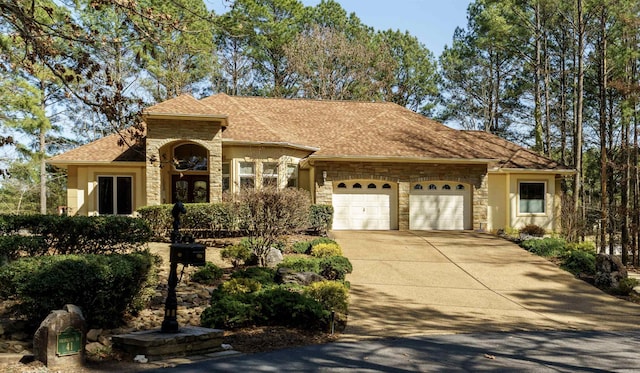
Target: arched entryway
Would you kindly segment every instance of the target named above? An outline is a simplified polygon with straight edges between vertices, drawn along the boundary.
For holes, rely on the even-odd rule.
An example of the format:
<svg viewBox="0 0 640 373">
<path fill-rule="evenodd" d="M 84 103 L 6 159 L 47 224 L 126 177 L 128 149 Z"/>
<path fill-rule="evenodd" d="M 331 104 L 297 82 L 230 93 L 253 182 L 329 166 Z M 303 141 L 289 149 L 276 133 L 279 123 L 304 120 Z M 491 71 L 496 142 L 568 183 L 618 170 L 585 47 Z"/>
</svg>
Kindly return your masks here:
<svg viewBox="0 0 640 373">
<path fill-rule="evenodd" d="M 171 166 L 169 171 L 171 183 L 170 185 L 171 193 L 171 203 L 175 203 L 179 201 L 185 203 L 207 203 L 210 201 L 209 184 L 209 153 L 206 148 L 198 144 L 189 142 L 187 143 L 180 143 L 170 146 L 169 151 L 171 155 Z"/>
</svg>

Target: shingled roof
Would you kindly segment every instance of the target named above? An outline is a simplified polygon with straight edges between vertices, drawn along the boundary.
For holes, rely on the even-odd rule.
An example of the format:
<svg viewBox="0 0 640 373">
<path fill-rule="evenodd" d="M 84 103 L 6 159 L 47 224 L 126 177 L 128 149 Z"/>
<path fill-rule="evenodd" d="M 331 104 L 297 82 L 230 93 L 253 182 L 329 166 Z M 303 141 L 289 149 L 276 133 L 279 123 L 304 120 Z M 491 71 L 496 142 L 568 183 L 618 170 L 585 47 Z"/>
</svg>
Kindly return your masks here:
<svg viewBox="0 0 640 373">
<path fill-rule="evenodd" d="M 303 147 L 319 149 L 309 157 L 318 158 L 362 158 L 385 159 L 455 160 L 479 161 L 495 163 L 504 168 L 544 169 L 549 170 L 569 170 L 559 164 L 517 145 L 485 132 L 456 130 L 392 103 L 246 97 L 232 97 L 225 94 L 217 94 L 198 101 L 190 95 L 182 95 L 146 109 L 144 114 L 227 116 L 228 127 L 223 133 L 223 142 L 289 143 Z M 114 136 L 110 136 L 53 158 L 52 163 L 76 160 L 100 162 L 119 159 L 126 149 L 115 146 Z"/>
</svg>

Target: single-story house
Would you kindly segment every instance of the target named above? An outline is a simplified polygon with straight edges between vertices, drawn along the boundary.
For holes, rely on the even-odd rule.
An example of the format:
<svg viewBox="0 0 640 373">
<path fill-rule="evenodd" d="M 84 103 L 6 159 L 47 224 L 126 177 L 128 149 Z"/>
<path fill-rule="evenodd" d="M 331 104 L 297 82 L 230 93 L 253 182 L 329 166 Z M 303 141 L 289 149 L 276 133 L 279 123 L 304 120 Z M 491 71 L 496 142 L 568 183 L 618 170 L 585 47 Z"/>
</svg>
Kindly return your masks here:
<svg viewBox="0 0 640 373">
<path fill-rule="evenodd" d="M 313 203 L 334 205 L 333 229 L 376 230 L 495 230 L 535 224 L 554 231 L 560 230 L 561 179 L 574 171 L 534 152 L 486 132 L 456 130 L 393 103 L 239 97 L 218 94 L 199 100 L 186 94 L 150 107 L 143 111 L 146 133 L 144 141 L 135 146 L 119 145 L 120 135 L 114 134 L 49 159 L 49 164 L 68 169 L 68 212 L 81 215 L 131 214 L 139 207 L 177 202 L 220 202 L 224 192 L 236 192 L 243 188 L 259 188 L 264 185 L 301 188 L 309 192 Z"/>
</svg>

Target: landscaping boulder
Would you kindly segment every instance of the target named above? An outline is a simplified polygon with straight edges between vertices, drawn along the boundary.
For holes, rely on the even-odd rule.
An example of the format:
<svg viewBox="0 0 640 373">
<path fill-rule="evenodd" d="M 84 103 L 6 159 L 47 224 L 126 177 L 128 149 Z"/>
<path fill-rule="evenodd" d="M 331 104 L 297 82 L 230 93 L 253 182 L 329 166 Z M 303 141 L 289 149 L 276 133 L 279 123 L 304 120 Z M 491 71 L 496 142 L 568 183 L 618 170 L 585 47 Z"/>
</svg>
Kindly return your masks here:
<svg viewBox="0 0 640 373">
<path fill-rule="evenodd" d="M 595 285 L 601 288 L 617 288 L 619 284 L 620 280 L 627 278 L 628 274 L 626 268 L 619 257 L 600 253 L 596 256 L 596 266 Z"/>
<path fill-rule="evenodd" d="M 282 252 L 278 249 L 272 247 L 267 254 L 265 260 L 265 265 L 270 268 L 274 268 L 280 263 L 283 261 L 283 257 Z"/>
<path fill-rule="evenodd" d="M 320 282 L 326 279 L 320 275 L 313 272 L 294 272 L 290 269 L 282 267 L 278 269 L 277 278 L 279 283 L 283 283 L 296 284 L 300 285 L 307 286 L 315 282 Z"/>
</svg>

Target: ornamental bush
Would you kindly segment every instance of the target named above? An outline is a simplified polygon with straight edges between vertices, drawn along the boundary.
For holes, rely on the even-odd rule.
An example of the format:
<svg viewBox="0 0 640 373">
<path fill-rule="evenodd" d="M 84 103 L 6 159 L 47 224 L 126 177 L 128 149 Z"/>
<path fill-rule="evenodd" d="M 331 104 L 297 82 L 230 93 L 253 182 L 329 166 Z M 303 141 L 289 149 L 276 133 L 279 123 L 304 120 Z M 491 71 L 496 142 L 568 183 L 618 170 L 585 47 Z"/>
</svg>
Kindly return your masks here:
<svg viewBox="0 0 640 373">
<path fill-rule="evenodd" d="M 565 240 L 558 238 L 552 238 L 548 238 L 527 240 L 522 242 L 521 246 L 527 250 L 537 255 L 545 257 L 557 256 L 561 254 L 564 250 L 566 244 Z"/>
<path fill-rule="evenodd" d="M 206 262 L 204 266 L 200 267 L 194 272 L 191 275 L 191 281 L 206 285 L 214 285 L 222 278 L 223 274 L 223 270 L 211 262 Z"/>
<path fill-rule="evenodd" d="M 231 278 L 244 278 L 251 279 L 258 282 L 263 286 L 271 286 L 276 284 L 275 279 L 276 273 L 274 269 L 266 267 L 250 267 L 243 270 L 235 271 L 231 276 Z"/>
<path fill-rule="evenodd" d="M 120 253 L 138 250 L 146 244 L 151 238 L 151 230 L 144 220 L 129 217 L 117 216 L 98 216 L 94 217 L 78 216 L 34 215 L 1 215 L 0 220 L 0 255 L 10 259 L 22 256 L 31 256 L 61 254 Z"/>
<path fill-rule="evenodd" d="M 252 249 L 241 242 L 241 243 L 234 245 L 228 246 L 221 250 L 220 254 L 222 259 L 231 263 L 234 268 L 238 268 L 240 265 L 245 264 L 252 258 L 253 253 Z"/>
<path fill-rule="evenodd" d="M 278 264 L 278 268 L 282 268 L 282 267 L 290 269 L 295 272 L 312 272 L 320 274 L 320 261 L 318 258 L 308 257 L 301 257 L 285 256 L 283 261 Z"/>
<path fill-rule="evenodd" d="M 320 274 L 328 280 L 344 280 L 346 275 L 352 272 L 352 265 L 349 260 L 349 259 L 343 256 L 332 256 L 328 257 L 321 258 L 319 263 L 320 269 L 319 275 Z"/>
<path fill-rule="evenodd" d="M 121 325 L 123 318 L 127 312 L 135 313 L 146 307 L 157 282 L 157 258 L 147 251 L 128 254 L 119 254 L 99 255 L 93 254 L 45 256 L 19 259 L 0 268 L 0 297 L 6 299 L 10 298 L 18 301 L 17 311 L 28 319 L 33 325 L 37 325 L 52 310 L 61 309 L 66 304 L 74 304 L 81 307 L 89 325 L 94 328 L 110 328 Z"/>
<path fill-rule="evenodd" d="M 596 259 L 595 252 L 584 251 L 580 250 L 572 250 L 562 254 L 562 259 L 561 268 L 577 276 L 581 274 L 588 275 L 594 275 L 596 271 Z"/>
<path fill-rule="evenodd" d="M 348 309 L 348 290 L 344 283 L 333 281 L 322 281 L 313 283 L 304 290 L 304 293 L 321 304 L 324 309 L 331 311 L 331 310 L 346 314 Z"/>
<path fill-rule="evenodd" d="M 337 243 L 318 243 L 311 248 L 310 254 L 315 257 L 319 257 L 338 256 L 342 256 L 342 251 L 340 247 Z"/>
<path fill-rule="evenodd" d="M 520 233 L 536 237 L 542 237 L 546 234 L 545 229 L 535 224 L 528 224 L 519 230 Z"/>
<path fill-rule="evenodd" d="M 332 205 L 325 205 L 317 204 L 310 206 L 309 219 L 309 226 L 310 230 L 317 234 L 325 234 L 330 228 L 331 230 L 334 210 Z"/>
<path fill-rule="evenodd" d="M 300 241 L 293 244 L 292 249 L 293 253 L 304 254 L 310 254 L 312 247 L 318 244 L 324 243 L 329 244 L 337 244 L 337 242 L 329 238 L 325 237 L 320 237 L 314 239 L 310 241 Z"/>
</svg>

